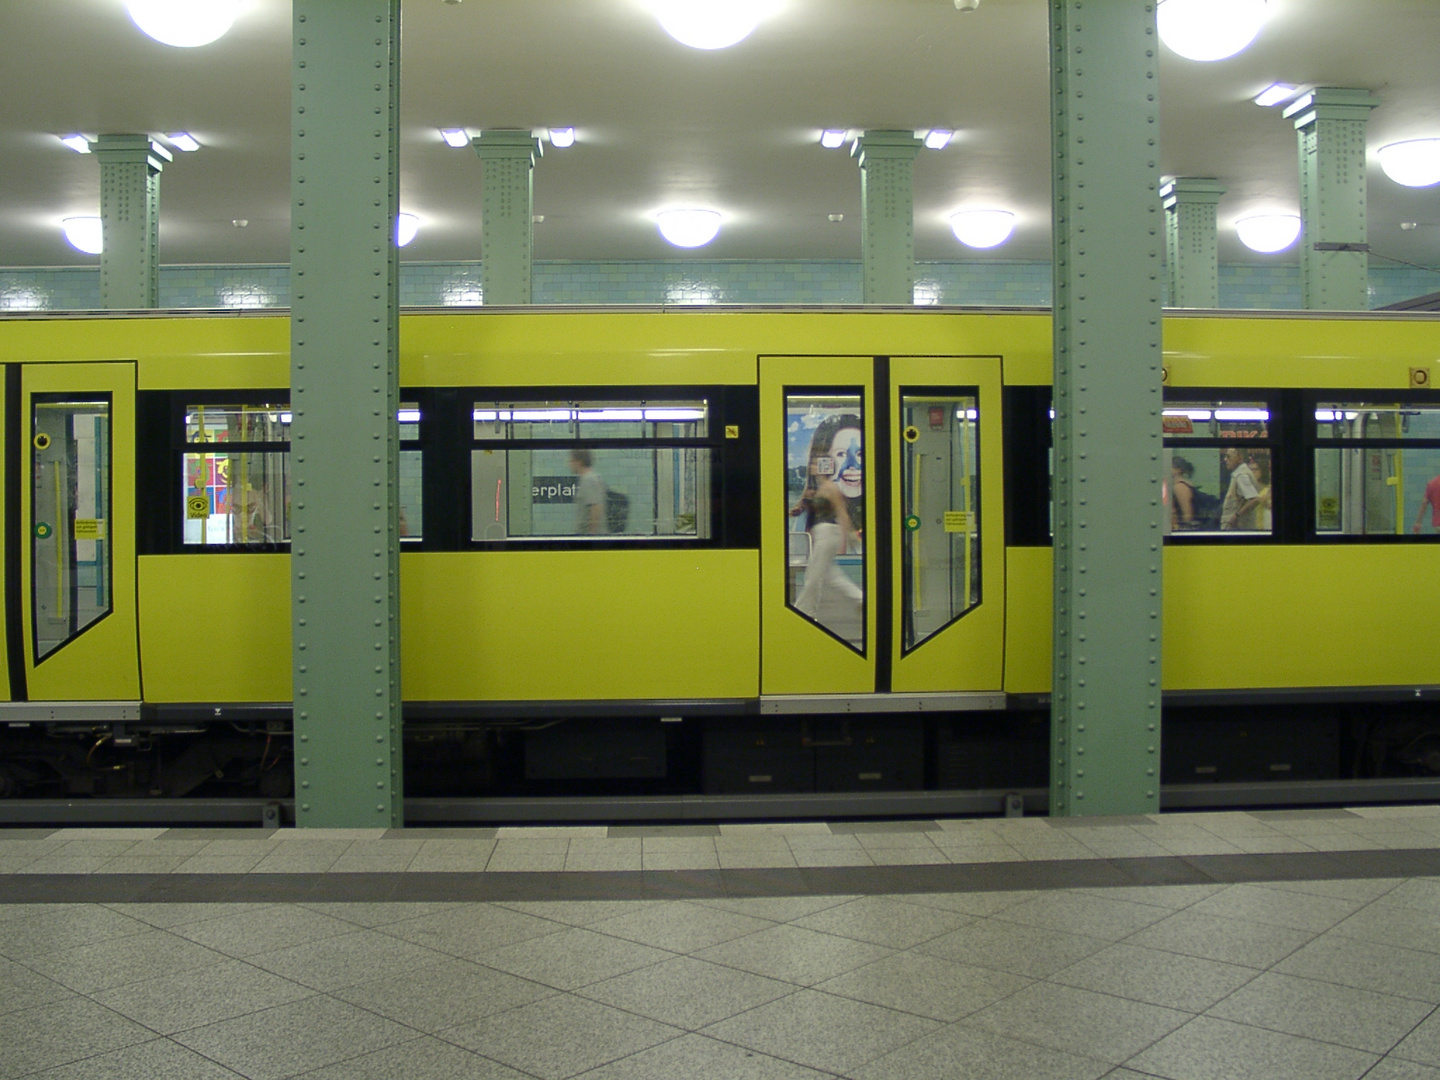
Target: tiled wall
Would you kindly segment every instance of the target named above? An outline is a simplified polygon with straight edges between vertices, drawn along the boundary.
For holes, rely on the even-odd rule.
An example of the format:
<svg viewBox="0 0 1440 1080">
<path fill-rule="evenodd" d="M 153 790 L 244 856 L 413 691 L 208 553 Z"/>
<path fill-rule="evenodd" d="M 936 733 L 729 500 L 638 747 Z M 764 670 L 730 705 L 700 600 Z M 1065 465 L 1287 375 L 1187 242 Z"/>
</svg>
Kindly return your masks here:
<svg viewBox="0 0 1440 1080">
<path fill-rule="evenodd" d="M 858 304 L 862 298 L 860 263 L 850 260 L 769 261 L 758 260 L 698 261 L 536 262 L 532 291 L 537 304 Z M 1051 302 L 1050 263 L 1043 261 L 987 261 L 983 262 L 922 262 L 917 266 L 916 303 L 921 305 L 1046 306 Z M 160 303 L 161 308 L 279 308 L 289 304 L 289 269 L 282 265 L 174 266 L 161 268 Z M 0 310 L 92 310 L 100 307 L 98 267 L 0 269 Z M 1220 306 L 1237 309 L 1295 309 L 1300 303 L 1298 266 L 1278 264 L 1220 266 Z M 400 289 L 403 306 L 477 306 L 483 301 L 479 263 L 402 263 Z M 1375 266 L 1369 272 L 1370 307 L 1379 307 L 1440 290 L 1440 272 L 1402 266 Z"/>
</svg>

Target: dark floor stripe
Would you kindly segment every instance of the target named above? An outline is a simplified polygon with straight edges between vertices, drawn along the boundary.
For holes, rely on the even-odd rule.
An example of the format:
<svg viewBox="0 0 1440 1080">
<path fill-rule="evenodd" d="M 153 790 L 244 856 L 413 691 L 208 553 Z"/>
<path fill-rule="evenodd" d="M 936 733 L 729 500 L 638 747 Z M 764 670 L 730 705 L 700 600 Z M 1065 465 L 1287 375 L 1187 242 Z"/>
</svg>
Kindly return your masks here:
<svg viewBox="0 0 1440 1080">
<path fill-rule="evenodd" d="M 859 895 L 1136 886 L 1440 876 L 1440 849 L 1225 855 L 907 866 L 568 873 L 549 872 L 477 873 L 421 872 L 416 873 L 71 875 L 0 875 L 0 903 L 133 902 L 335 902 L 623 900 L 825 895 Z"/>
</svg>

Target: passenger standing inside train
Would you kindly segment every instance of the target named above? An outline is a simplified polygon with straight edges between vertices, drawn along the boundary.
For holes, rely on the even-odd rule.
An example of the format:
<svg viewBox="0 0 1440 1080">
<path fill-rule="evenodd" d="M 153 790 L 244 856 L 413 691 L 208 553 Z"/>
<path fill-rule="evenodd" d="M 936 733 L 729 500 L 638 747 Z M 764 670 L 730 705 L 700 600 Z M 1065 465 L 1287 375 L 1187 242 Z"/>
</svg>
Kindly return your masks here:
<svg viewBox="0 0 1440 1080">
<path fill-rule="evenodd" d="M 578 477 L 573 501 L 577 509 L 576 533 L 582 535 L 602 535 L 608 531 L 605 517 L 606 495 L 605 485 L 593 468 L 593 458 L 590 450 L 583 448 L 574 448 L 569 451 L 569 468 Z"/>
<path fill-rule="evenodd" d="M 803 587 L 794 604 L 799 611 L 827 625 L 838 621 L 832 613 L 822 612 L 822 606 L 834 597 L 857 607 L 863 600 L 863 590 L 849 578 L 835 560 L 860 544 L 863 526 L 863 467 L 861 419 L 853 414 L 839 414 L 825 418 L 815 429 L 809 453 L 806 486 L 797 504 L 790 510 L 791 516 L 806 515 L 806 528 L 812 538 Z"/>
<path fill-rule="evenodd" d="M 1254 477 L 1257 489 L 1258 506 L 1255 515 L 1255 527 L 1261 531 L 1268 532 L 1272 530 L 1272 487 L 1269 451 L 1261 449 L 1251 452 L 1248 463 Z"/>
<path fill-rule="evenodd" d="M 1416 534 L 1421 533 L 1423 520 L 1427 509 L 1431 510 L 1431 524 L 1433 529 L 1440 531 L 1440 474 L 1428 481 L 1424 491 L 1424 496 L 1420 505 L 1412 530 Z"/>
<path fill-rule="evenodd" d="M 1170 485 L 1171 525 L 1172 530 L 1183 530 L 1195 528 L 1194 486 L 1191 479 L 1194 473 L 1194 465 L 1185 458 L 1177 455 L 1172 457 L 1172 473 Z"/>
<path fill-rule="evenodd" d="M 1226 449 L 1224 461 L 1230 475 L 1222 510 L 1221 528 L 1227 530 L 1255 530 L 1257 526 L 1257 512 L 1261 503 L 1260 493 L 1253 474 L 1238 446 Z"/>
</svg>

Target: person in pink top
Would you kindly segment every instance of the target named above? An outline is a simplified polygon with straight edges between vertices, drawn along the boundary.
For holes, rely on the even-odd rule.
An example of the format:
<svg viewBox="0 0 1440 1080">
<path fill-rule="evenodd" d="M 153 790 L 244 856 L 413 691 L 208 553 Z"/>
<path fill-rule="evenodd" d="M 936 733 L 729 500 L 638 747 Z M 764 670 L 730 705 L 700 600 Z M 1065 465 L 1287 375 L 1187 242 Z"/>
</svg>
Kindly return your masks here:
<svg viewBox="0 0 1440 1080">
<path fill-rule="evenodd" d="M 1422 524 L 1427 508 L 1431 509 L 1431 523 L 1433 528 L 1440 530 L 1440 476 L 1436 476 L 1429 481 L 1425 489 L 1425 493 L 1414 523 L 1412 531 L 1418 534 L 1422 529 Z"/>
</svg>

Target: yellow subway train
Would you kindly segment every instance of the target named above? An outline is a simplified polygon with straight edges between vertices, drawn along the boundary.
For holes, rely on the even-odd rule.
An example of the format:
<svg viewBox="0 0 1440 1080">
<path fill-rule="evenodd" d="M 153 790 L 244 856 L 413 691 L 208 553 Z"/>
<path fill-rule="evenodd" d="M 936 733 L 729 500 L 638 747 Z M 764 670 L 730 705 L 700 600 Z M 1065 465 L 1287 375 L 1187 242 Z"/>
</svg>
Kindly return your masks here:
<svg viewBox="0 0 1440 1080">
<path fill-rule="evenodd" d="M 1011 310 L 545 309 L 406 312 L 400 330 L 401 655 L 410 820 L 850 814 L 992 808 L 997 791 L 1044 802 L 1051 639 L 1049 312 Z M 2 319 L 5 611 L 0 689 L 0 818 L 210 819 L 290 796 L 289 322 L 282 312 L 13 316 Z M 1404 797 L 1440 770 L 1440 408 L 1440 319 L 1430 315 L 1195 314 L 1166 318 L 1164 438 L 1170 469 L 1164 575 L 1165 802 L 1323 802 L 1325 784 L 1359 797 Z"/>
</svg>

